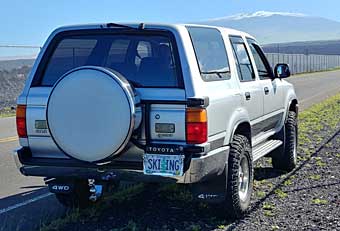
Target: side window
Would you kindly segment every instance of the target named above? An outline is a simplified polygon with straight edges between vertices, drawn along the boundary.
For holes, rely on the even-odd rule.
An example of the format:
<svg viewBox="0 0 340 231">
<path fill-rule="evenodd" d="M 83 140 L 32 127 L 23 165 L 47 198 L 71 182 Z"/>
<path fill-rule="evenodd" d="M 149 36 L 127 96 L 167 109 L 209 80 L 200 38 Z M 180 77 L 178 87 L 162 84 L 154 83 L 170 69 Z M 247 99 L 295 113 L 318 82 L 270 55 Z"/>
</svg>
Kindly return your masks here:
<svg viewBox="0 0 340 231">
<path fill-rule="evenodd" d="M 247 39 L 249 45 L 254 58 L 258 73 L 261 80 L 264 79 L 272 78 L 273 74 L 270 65 L 261 49 L 256 43 L 255 41 L 251 39 Z"/>
<path fill-rule="evenodd" d="M 213 28 L 195 27 L 187 27 L 190 35 L 195 52 L 197 61 L 199 66 L 202 78 L 205 81 L 213 81 L 229 79 L 230 75 L 229 63 L 227 54 L 223 39 L 221 34 L 218 30 Z"/>
<path fill-rule="evenodd" d="M 111 66 L 114 64 L 120 63 L 124 63 L 126 58 L 126 55 L 130 42 L 129 40 L 118 39 L 113 41 L 111 46 L 109 52 L 106 62 L 106 66 Z"/>
<path fill-rule="evenodd" d="M 249 55 L 247 51 L 246 46 L 242 38 L 237 36 L 232 36 L 230 39 L 231 41 L 234 54 L 236 63 L 238 70 L 240 81 L 250 81 L 255 80 L 255 76 L 252 64 L 251 63 Z"/>
<path fill-rule="evenodd" d="M 47 77 L 42 79 L 41 85 L 49 86 L 54 84 L 63 74 L 72 69 L 80 66 L 87 65 L 88 60 L 91 54 L 97 43 L 97 40 L 93 39 L 83 39 L 71 38 L 69 39 L 65 39 L 60 42 L 57 47 L 50 59 L 49 64 L 45 70 L 44 76 Z"/>
</svg>

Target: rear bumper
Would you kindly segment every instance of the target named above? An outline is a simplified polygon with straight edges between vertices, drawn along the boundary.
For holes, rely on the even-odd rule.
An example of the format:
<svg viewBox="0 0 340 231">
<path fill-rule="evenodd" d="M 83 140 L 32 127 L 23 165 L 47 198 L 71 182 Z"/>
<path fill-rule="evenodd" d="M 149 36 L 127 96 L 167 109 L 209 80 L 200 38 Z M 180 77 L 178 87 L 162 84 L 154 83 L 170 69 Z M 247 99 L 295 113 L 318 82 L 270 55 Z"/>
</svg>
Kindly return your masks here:
<svg viewBox="0 0 340 231">
<path fill-rule="evenodd" d="M 19 171 L 26 176 L 40 176 L 52 178 L 81 178 L 102 180 L 109 175 L 114 175 L 119 179 L 140 182 L 168 182 L 185 183 L 185 184 L 201 182 L 220 174 L 224 171 L 228 159 L 229 151 L 229 146 L 223 146 L 207 153 L 206 155 L 189 159 L 188 167 L 183 176 L 177 177 L 166 177 L 143 175 L 142 162 L 114 162 L 108 165 L 99 166 L 94 164 L 74 162 L 70 160 L 64 160 L 50 159 L 46 160 L 42 159 L 30 158 L 29 150 L 22 148 L 15 150 L 13 154 L 15 162 Z"/>
</svg>

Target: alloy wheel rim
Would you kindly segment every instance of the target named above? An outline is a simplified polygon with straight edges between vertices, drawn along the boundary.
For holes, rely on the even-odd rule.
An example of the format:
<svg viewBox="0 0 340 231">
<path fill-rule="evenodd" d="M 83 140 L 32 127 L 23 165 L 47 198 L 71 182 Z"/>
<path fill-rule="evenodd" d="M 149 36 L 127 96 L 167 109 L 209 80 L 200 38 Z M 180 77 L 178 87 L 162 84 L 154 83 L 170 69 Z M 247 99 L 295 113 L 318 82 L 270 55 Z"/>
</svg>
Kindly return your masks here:
<svg viewBox="0 0 340 231">
<path fill-rule="evenodd" d="M 243 158 L 242 156 L 241 162 L 240 160 L 238 179 L 239 178 L 238 190 L 239 196 L 242 201 L 245 201 L 247 197 L 248 193 L 249 185 L 249 166 L 247 158 L 244 156 Z"/>
<path fill-rule="evenodd" d="M 295 128 L 295 134 L 293 146 L 293 151 L 294 163 L 296 163 L 297 159 L 297 132 Z"/>
</svg>

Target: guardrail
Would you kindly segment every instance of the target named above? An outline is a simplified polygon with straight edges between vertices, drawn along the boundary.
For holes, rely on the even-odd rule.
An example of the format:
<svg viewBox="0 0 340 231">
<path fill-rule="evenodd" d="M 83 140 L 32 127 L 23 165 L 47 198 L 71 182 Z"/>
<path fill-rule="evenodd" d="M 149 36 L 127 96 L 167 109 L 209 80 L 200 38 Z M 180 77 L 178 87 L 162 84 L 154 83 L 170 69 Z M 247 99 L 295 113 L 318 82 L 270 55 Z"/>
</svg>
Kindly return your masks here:
<svg viewBox="0 0 340 231">
<path fill-rule="evenodd" d="M 338 68 L 340 67 L 340 55 L 325 55 L 303 54 L 293 54 L 271 53 L 266 53 L 268 60 L 273 67 L 278 63 L 285 63 L 289 64 L 290 68 L 292 74 L 304 73 L 309 72 L 323 71 Z"/>
</svg>

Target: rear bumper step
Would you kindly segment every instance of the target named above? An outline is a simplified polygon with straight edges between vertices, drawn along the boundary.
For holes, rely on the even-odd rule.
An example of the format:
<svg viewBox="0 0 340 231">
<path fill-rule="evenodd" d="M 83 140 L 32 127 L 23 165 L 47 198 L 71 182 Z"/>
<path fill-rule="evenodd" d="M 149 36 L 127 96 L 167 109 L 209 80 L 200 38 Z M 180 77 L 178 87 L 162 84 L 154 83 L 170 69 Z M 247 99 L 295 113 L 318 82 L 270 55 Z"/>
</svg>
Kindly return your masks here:
<svg viewBox="0 0 340 231">
<path fill-rule="evenodd" d="M 185 183 L 185 184 L 205 181 L 211 177 L 221 174 L 224 170 L 229 153 L 229 146 L 223 146 L 212 151 L 203 156 L 190 158 L 188 165 L 188 167 L 183 176 L 173 177 L 165 177 L 144 175 L 142 162 L 113 162 L 108 165 L 97 165 L 85 162 L 74 161 L 67 159 L 52 159 L 34 158 L 30 157 L 29 149 L 22 148 L 15 150 L 13 154 L 17 167 L 22 174 L 28 176 L 40 176 L 52 178 L 67 177 L 102 180 L 108 174 L 115 174 L 119 179 L 124 180 L 143 182 L 168 182 Z"/>
</svg>

